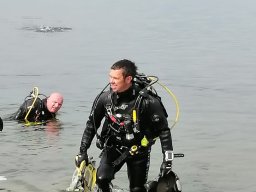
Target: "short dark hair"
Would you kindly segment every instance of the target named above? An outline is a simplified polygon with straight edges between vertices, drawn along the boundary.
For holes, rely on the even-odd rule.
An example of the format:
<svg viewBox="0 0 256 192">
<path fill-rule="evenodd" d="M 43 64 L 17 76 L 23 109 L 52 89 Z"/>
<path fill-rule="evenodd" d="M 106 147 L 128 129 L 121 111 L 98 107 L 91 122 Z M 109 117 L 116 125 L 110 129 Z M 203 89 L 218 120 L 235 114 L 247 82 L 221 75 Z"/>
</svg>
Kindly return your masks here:
<svg viewBox="0 0 256 192">
<path fill-rule="evenodd" d="M 132 76 L 133 79 L 137 73 L 137 67 L 134 62 L 131 61 L 126 59 L 121 59 L 123 60 L 120 60 L 114 63 L 111 67 L 111 69 L 115 70 L 119 69 L 123 69 L 124 73 L 123 71 L 123 75 L 124 77 L 131 76 Z"/>
</svg>

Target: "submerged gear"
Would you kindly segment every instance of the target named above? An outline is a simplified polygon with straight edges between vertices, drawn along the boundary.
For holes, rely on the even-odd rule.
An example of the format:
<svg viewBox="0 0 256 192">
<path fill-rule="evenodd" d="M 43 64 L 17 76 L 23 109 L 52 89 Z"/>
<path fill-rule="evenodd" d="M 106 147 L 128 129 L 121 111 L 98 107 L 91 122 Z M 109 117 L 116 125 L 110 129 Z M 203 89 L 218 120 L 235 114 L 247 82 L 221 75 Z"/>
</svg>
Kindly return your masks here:
<svg viewBox="0 0 256 192">
<path fill-rule="evenodd" d="M 157 178 L 154 180 L 148 181 L 145 186 L 148 192 L 181 192 L 181 186 L 180 181 L 176 173 L 175 173 L 170 169 L 166 174 L 162 174 L 161 171 Z M 172 152 L 167 152 L 167 154 L 169 155 L 165 155 L 165 157 L 167 156 L 168 158 L 166 159 L 169 159 L 170 158 L 168 156 L 170 156 L 172 160 L 175 156 L 177 158 L 184 157 L 184 154 L 180 153 L 173 154 Z M 163 163 L 162 166 L 160 167 L 163 167 Z"/>
<path fill-rule="evenodd" d="M 94 158 L 88 158 L 87 161 L 87 165 L 85 161 L 85 160 L 80 163 L 79 167 L 76 166 L 76 168 L 73 174 L 72 179 L 70 186 L 65 190 L 67 191 L 87 191 L 85 192 L 93 191 L 97 191 L 96 180 L 96 173 L 97 171 L 95 165 L 96 164 L 95 160 L 92 159 Z"/>
<path fill-rule="evenodd" d="M 158 181 L 156 189 L 156 192 L 181 192 L 182 190 L 179 178 L 175 172 L 171 171 L 170 172 L 162 177 L 159 178 Z"/>
</svg>

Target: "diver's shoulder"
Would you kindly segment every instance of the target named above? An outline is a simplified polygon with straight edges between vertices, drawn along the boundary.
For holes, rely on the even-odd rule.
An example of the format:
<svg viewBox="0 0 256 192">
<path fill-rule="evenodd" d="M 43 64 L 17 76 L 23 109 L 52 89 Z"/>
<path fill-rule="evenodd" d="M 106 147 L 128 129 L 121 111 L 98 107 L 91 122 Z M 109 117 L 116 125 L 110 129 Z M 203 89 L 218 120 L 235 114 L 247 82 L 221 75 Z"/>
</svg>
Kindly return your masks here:
<svg viewBox="0 0 256 192">
<path fill-rule="evenodd" d="M 109 91 L 105 91 L 103 92 L 98 95 L 99 99 L 106 99 L 106 98 L 111 96 L 111 92 Z"/>
<path fill-rule="evenodd" d="M 96 102 L 99 103 L 103 103 L 104 104 L 109 102 L 110 99 L 111 101 L 111 92 L 109 91 L 103 91 L 105 92 L 101 92 L 100 95 L 99 93 L 96 99 Z"/>
</svg>

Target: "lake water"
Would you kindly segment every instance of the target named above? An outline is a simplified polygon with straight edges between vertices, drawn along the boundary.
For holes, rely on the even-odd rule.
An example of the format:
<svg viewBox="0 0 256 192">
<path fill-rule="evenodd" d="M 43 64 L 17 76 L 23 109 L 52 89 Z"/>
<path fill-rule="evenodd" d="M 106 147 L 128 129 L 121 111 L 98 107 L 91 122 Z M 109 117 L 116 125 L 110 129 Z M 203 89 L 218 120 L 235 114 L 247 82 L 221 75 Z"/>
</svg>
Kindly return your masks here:
<svg viewBox="0 0 256 192">
<path fill-rule="evenodd" d="M 212 1 L 196 0 L 187 1 L 175 0 L 108 1 L 64 0 L 0 0 L 0 116 L 4 118 L 15 112 L 34 86 L 38 86 L 40 92 L 48 95 L 55 90 L 60 92 L 65 96 L 64 104 L 58 115 L 59 123 L 50 126 L 25 127 L 12 121 L 4 120 L 4 129 L 0 134 L 0 191 L 13 192 L 52 192 L 61 191 L 69 186 L 74 169 L 74 157 L 78 152 L 83 131 L 94 98 L 106 84 L 110 65 L 119 59 L 126 58 L 136 62 L 140 72 L 150 75 L 155 75 L 176 94 L 180 105 L 180 120 L 172 130 L 174 149 L 176 153 L 184 153 L 186 157 L 174 160 L 173 169 L 181 179 L 183 191 L 192 192 L 256 192 L 255 177 L 256 166 L 255 121 L 256 103 L 256 53 L 256 21 L 256 2 L 252 0 L 216 0 Z M 149 179 L 156 178 L 161 161 L 160 147 L 158 143 L 153 147 Z M 116 176 L 114 183 L 119 189 L 128 190 L 128 183 L 125 167 Z M 175 117 L 175 106 L 168 94 L 160 90 L 162 96 L 170 117 L 170 123 Z M 95 146 L 94 141 L 88 153 L 98 161 L 99 150 Z"/>
</svg>

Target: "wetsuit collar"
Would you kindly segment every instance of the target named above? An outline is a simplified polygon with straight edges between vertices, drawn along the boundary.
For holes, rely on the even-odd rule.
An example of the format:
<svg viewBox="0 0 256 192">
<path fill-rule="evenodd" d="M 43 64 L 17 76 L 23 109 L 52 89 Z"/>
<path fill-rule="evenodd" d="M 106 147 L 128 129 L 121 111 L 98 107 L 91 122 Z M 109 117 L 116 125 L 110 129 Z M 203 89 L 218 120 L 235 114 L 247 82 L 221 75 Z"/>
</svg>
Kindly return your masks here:
<svg viewBox="0 0 256 192">
<path fill-rule="evenodd" d="M 126 100 L 130 100 L 135 99 L 133 98 L 137 95 L 137 91 L 136 91 L 134 86 L 133 85 L 125 91 L 120 93 L 112 92 L 111 90 L 112 94 L 112 98 L 115 105 L 116 103 L 117 105 L 118 101 Z"/>
</svg>

